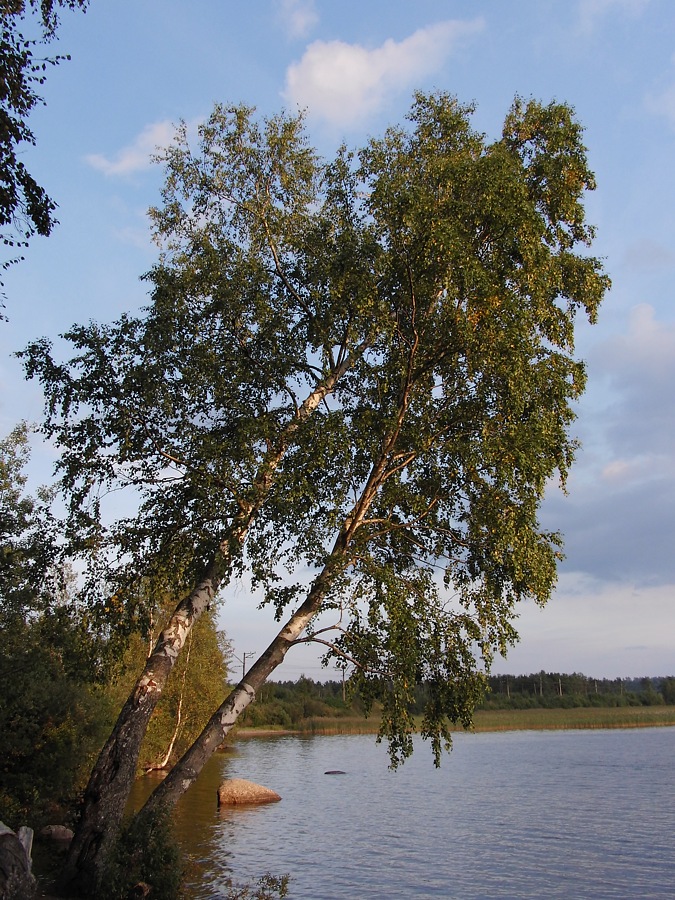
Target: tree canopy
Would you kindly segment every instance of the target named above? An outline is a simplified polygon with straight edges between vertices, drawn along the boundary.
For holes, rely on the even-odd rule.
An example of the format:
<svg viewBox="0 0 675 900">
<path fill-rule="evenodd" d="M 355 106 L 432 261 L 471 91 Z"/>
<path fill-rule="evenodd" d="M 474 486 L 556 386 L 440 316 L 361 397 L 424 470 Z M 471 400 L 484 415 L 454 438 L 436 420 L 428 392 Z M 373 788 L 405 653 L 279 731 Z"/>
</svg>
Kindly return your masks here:
<svg viewBox="0 0 675 900">
<path fill-rule="evenodd" d="M 2 262 L 3 271 L 12 264 L 34 234 L 49 235 L 55 223 L 56 203 L 30 172 L 21 157 L 26 145 L 35 145 L 35 136 L 28 124 L 29 113 L 42 101 L 39 91 L 46 78 L 46 70 L 66 57 L 61 56 L 41 57 L 36 55 L 38 48 L 53 39 L 57 31 L 59 8 L 86 9 L 89 0 L 6 0 L 0 0 L 0 13 L 2 17 L 2 33 L 0 39 L 0 240 L 10 251 L 10 258 Z M 38 37 L 25 37 L 26 30 L 34 31 L 37 24 Z M 35 22 L 30 21 L 33 13 Z"/>
<path fill-rule="evenodd" d="M 594 187 L 578 122 L 566 104 L 515 101 L 495 141 L 472 128 L 472 109 L 447 94 L 417 95 L 406 123 L 354 153 L 342 148 L 331 161 L 321 160 L 308 144 L 301 117 L 283 115 L 259 121 L 251 109 L 216 107 L 193 147 L 183 126 L 165 155 L 167 175 L 161 205 L 151 213 L 163 256 L 147 276 L 152 292 L 148 310 L 107 325 L 76 326 L 66 335 L 76 352 L 65 364 L 54 359 L 49 341 L 34 342 L 24 353 L 28 375 L 41 379 L 47 398 L 44 432 L 60 447 L 59 473 L 69 501 L 68 548 L 90 562 L 85 594 L 93 609 L 117 624 L 144 614 L 138 585 L 159 577 L 189 591 L 157 646 L 156 655 L 123 712 L 126 753 L 131 720 L 141 721 L 194 620 L 232 574 L 246 569 L 284 625 L 149 804 L 172 802 L 295 642 L 323 640 L 329 654 L 350 664 L 363 695 L 383 701 L 382 729 L 395 764 L 411 752 L 409 705 L 417 682 L 429 687 L 423 730 L 438 757 L 452 720 L 468 724 L 491 660 L 517 638 L 513 623 L 519 601 L 546 602 L 554 586 L 562 538 L 541 528 L 537 515 L 547 482 L 557 474 L 563 484 L 574 455 L 573 404 L 584 388 L 584 366 L 574 355 L 574 323 L 579 312 L 593 321 L 609 280 L 590 251 L 594 231 L 585 221 L 583 194 Z M 121 771 L 120 738 L 113 735 L 90 785 L 92 816 L 70 858 L 90 859 L 105 792 Z M 110 523 L 102 499 L 118 488 L 131 488 L 132 512 Z M 312 631 L 317 614 L 333 610 L 337 625 L 332 635 Z"/>
<path fill-rule="evenodd" d="M 49 510 L 49 492 L 39 491 L 35 497 L 27 494 L 25 468 L 29 455 L 27 426 L 22 424 L 0 442 L 0 641 L 2 646 L 0 677 L 3 687 L 0 697 L 0 820 L 15 827 L 30 821 L 33 826 L 44 823 L 45 812 L 59 803 L 67 807 L 83 784 L 83 779 L 110 722 L 100 698 L 91 687 L 99 675 L 101 662 L 96 637 L 88 631 L 79 608 L 67 602 L 68 570 L 57 565 L 57 528 Z"/>
</svg>

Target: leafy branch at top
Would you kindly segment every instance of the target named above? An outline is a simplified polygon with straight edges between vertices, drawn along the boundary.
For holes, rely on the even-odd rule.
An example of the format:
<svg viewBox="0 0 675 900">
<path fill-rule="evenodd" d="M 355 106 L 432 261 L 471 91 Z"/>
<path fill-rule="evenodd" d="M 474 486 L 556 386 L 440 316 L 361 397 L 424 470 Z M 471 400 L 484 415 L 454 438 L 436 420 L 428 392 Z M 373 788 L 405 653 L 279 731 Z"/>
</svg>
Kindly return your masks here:
<svg viewBox="0 0 675 900">
<path fill-rule="evenodd" d="M 58 27 L 58 7 L 86 10 L 89 0 L 29 0 L 1 0 L 2 31 L 0 39 L 0 240 L 11 254 L 0 265 L 2 271 L 23 258 L 21 254 L 34 234 L 48 236 L 55 224 L 56 203 L 36 180 L 20 157 L 24 147 L 36 144 L 36 137 L 27 122 L 32 110 L 43 101 L 39 89 L 45 82 L 48 67 L 57 65 L 70 57 L 62 55 L 43 57 L 36 55 L 38 48 L 54 38 Z M 35 15 L 40 33 L 37 38 L 25 38 L 24 29 L 36 23 L 28 21 L 31 14 Z"/>
</svg>

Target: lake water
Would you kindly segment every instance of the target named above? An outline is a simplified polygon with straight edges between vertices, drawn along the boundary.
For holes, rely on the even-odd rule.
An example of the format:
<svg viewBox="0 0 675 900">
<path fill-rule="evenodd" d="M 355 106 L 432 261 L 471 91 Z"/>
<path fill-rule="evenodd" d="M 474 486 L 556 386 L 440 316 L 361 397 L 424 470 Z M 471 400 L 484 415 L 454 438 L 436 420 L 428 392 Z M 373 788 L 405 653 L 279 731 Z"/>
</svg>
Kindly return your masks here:
<svg viewBox="0 0 675 900">
<path fill-rule="evenodd" d="M 421 740 L 412 759 L 396 772 L 389 771 L 386 749 L 369 736 L 302 737 L 292 736 L 239 741 L 233 754 L 215 756 L 176 812 L 179 838 L 199 866 L 193 887 L 196 898 L 223 898 L 228 875 L 244 881 L 267 872 L 291 875 L 290 897 L 296 900 L 327 900 L 373 898 L 456 898 L 462 900 L 509 898 L 569 898 L 590 900 L 675 897 L 675 727 L 631 730 L 459 734 L 439 770 L 434 769 L 429 748 Z M 216 787 L 223 777 L 247 778 L 272 788 L 284 797 L 279 804 L 217 812 Z M 347 774 L 331 777 L 324 772 L 341 768 Z"/>
</svg>

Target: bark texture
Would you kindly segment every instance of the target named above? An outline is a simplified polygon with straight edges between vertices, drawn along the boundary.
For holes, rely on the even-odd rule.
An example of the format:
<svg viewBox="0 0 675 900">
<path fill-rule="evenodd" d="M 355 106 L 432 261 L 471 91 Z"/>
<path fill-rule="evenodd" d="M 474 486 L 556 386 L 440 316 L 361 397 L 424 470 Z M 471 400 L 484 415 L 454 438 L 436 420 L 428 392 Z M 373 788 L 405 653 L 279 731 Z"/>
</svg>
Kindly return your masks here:
<svg viewBox="0 0 675 900">
<path fill-rule="evenodd" d="M 91 774 L 83 799 L 80 817 L 60 880 L 60 887 L 93 897 L 107 852 L 121 822 L 135 774 L 142 742 L 151 716 L 161 696 L 171 671 L 194 625 L 213 600 L 224 579 L 228 576 L 232 560 L 244 544 L 250 527 L 271 489 L 276 472 L 295 433 L 333 389 L 337 381 L 351 366 L 352 358 L 347 356 L 308 396 L 284 430 L 275 449 L 268 453 L 254 481 L 253 501 L 241 503 L 240 510 L 222 539 L 219 549 L 195 589 L 179 603 L 147 660 L 144 670 L 124 706 Z"/>
<path fill-rule="evenodd" d="M 394 423 L 372 464 L 370 473 L 351 512 L 346 518 L 322 569 L 313 582 L 304 602 L 290 617 L 276 637 L 210 719 L 201 734 L 150 797 L 139 815 L 151 817 L 164 808 L 173 806 L 179 798 L 196 780 L 205 764 L 225 738 L 241 714 L 255 698 L 257 692 L 265 683 L 271 674 L 283 661 L 289 649 L 298 640 L 313 618 L 318 613 L 335 577 L 349 565 L 349 549 L 354 537 L 364 521 L 382 485 L 396 472 L 414 457 L 414 452 L 397 453 L 397 444 L 411 397 L 412 375 L 418 344 L 415 339 L 409 349 L 406 372 L 401 386 Z"/>
</svg>

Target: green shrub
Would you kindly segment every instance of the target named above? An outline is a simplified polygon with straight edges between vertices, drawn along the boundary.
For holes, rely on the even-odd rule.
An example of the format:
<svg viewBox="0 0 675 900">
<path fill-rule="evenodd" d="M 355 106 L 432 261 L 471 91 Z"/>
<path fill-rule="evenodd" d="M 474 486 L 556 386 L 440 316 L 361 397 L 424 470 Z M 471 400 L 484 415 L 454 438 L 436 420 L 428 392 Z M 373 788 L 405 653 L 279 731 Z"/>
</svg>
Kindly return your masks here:
<svg viewBox="0 0 675 900">
<path fill-rule="evenodd" d="M 144 884 L 150 887 L 152 900 L 175 900 L 181 896 L 181 886 L 183 878 L 183 869 L 180 852 L 172 832 L 169 813 L 167 812 L 149 819 L 136 817 L 124 825 L 109 854 L 97 895 L 98 900 L 127 900 L 135 885 Z"/>
<path fill-rule="evenodd" d="M 281 900 L 288 896 L 288 887 L 289 879 L 288 875 L 277 877 L 267 873 L 259 879 L 256 885 L 237 885 L 233 884 L 229 887 L 228 892 L 225 896 L 225 900 L 273 900 L 277 897 Z"/>
<path fill-rule="evenodd" d="M 63 650 L 53 637 L 51 644 L 43 640 L 43 619 L 26 624 L 13 623 L 9 626 L 0 626 L 0 643 L 4 650 L 0 667 L 4 688 L 0 696 L 0 819 L 13 828 L 26 823 L 35 829 L 47 823 L 57 806 L 64 815 L 84 785 L 88 771 L 109 726 L 109 706 L 99 690 L 66 670 Z"/>
</svg>

